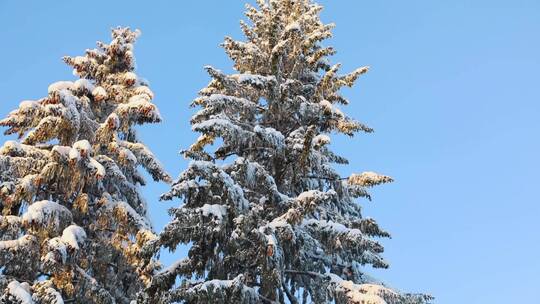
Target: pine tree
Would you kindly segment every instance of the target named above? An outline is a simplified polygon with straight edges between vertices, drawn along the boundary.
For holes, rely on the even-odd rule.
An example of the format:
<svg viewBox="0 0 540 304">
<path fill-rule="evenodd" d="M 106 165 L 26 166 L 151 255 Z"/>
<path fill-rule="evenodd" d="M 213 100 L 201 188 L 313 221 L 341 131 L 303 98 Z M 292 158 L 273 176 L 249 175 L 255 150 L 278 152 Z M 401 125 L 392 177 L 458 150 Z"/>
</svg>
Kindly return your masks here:
<svg viewBox="0 0 540 304">
<path fill-rule="evenodd" d="M 351 87 L 359 76 L 367 72 L 366 66 L 344 75 L 339 74 L 340 64 L 330 65 L 328 57 L 336 52 L 332 47 L 325 47 L 320 43 L 331 36 L 332 24 L 323 24 L 318 17 L 322 7 L 307 0 L 258 0 L 258 9 L 248 5 L 246 15 L 252 23 L 240 22 L 247 41 L 237 41 L 227 36 L 222 46 L 233 61 L 236 74 L 226 74 L 210 66 L 206 68 L 212 79 L 191 105 L 201 108 L 191 119 L 192 129 L 202 135 L 183 154 L 192 161 L 162 199 L 182 198 L 183 205 L 170 211 L 173 219 L 153 243 L 155 252 L 160 245 L 173 251 L 179 244 L 190 244 L 188 256 L 156 274 L 147 292 L 157 302 L 213 303 L 426 303 L 430 296 L 403 294 L 386 287 L 365 274 L 365 264 L 384 269 L 389 265 L 381 256 L 384 247 L 375 238 L 390 236 L 372 218 L 362 217 L 356 198 L 369 198 L 368 188 L 393 181 L 390 177 L 371 172 L 360 173 L 342 179 L 331 163 L 347 164 L 347 160 L 330 150 L 330 133 L 339 133 L 351 136 L 358 132 L 371 133 L 372 129 L 352 119 L 340 110 L 338 106 L 348 104 L 348 100 L 340 94 L 341 87 Z M 180 284 L 175 286 L 176 277 L 182 278 Z"/>
<path fill-rule="evenodd" d="M 98 48 L 89 50 L 82 56 L 64 58 L 79 80 L 57 82 L 49 86 L 47 96 L 36 101 L 24 101 L 0 123 L 7 128 L 6 134 L 18 134 L 20 141 L 7 141 L 0 150 L 0 303 L 129 303 L 149 281 L 156 265 L 142 258 L 141 249 L 145 243 L 156 238 L 146 215 L 146 204 L 137 188 L 146 182 L 137 167 L 141 166 L 157 181 L 166 181 L 170 179 L 149 149 L 138 140 L 134 125 L 160 122 L 160 114 L 152 102 L 153 94 L 146 82 L 134 73 L 135 65 L 133 45 L 140 32 L 122 28 L 112 30 L 112 41 L 108 44 L 98 42 Z"/>
</svg>

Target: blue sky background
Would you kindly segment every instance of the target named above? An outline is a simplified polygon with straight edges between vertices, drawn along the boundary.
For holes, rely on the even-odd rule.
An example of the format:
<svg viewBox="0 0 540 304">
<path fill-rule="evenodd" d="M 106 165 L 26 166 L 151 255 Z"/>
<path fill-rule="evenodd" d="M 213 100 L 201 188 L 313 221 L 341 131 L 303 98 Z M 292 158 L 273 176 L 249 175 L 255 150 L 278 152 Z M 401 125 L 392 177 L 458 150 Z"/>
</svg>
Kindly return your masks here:
<svg viewBox="0 0 540 304">
<path fill-rule="evenodd" d="M 352 102 L 345 111 L 376 129 L 376 133 L 350 138 L 336 137 L 332 143 L 334 150 L 348 157 L 351 164 L 340 169 L 344 174 L 373 170 L 393 176 L 397 182 L 374 190 L 374 202 L 364 203 L 366 215 L 374 217 L 393 234 L 393 239 L 384 241 L 391 269 L 370 272 L 402 290 L 430 292 L 437 297 L 437 303 L 540 303 L 538 292 L 540 268 L 539 144 L 540 84 L 540 2 L 523 0 L 387 1 L 319 1 L 326 7 L 322 15 L 323 21 L 338 24 L 330 43 L 339 51 L 333 60 L 343 63 L 344 72 L 367 64 L 372 71 L 360 79 L 356 87 L 345 92 Z M 141 29 L 143 33 L 137 45 L 138 74 L 149 80 L 164 120 L 162 124 L 140 128 L 142 137 L 175 177 L 187 164 L 178 154 L 179 149 L 187 147 L 197 136 L 190 131 L 188 121 L 193 111 L 187 106 L 209 79 L 202 67 L 207 64 L 229 71 L 232 65 L 218 45 L 226 34 L 241 39 L 238 22 L 243 16 L 244 1 L 0 1 L 0 116 L 4 116 L 22 100 L 43 98 L 51 82 L 72 79 L 71 70 L 59 59 L 64 55 L 80 55 L 97 40 L 108 41 L 110 28 L 119 24 Z M 160 230 L 168 219 L 166 209 L 180 202 L 161 203 L 156 198 L 167 189 L 166 185 L 152 183 L 144 190 L 156 229 Z M 173 257 L 167 255 L 164 262 L 169 263 Z"/>
</svg>

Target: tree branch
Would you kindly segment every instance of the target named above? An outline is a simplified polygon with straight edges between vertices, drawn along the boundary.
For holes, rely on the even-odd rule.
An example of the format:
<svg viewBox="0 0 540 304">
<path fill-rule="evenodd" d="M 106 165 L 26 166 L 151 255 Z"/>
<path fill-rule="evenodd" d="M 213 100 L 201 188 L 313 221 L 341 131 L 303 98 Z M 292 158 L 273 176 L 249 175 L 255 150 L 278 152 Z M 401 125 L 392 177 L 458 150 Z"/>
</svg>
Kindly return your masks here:
<svg viewBox="0 0 540 304">
<path fill-rule="evenodd" d="M 284 270 L 285 273 L 295 275 L 305 275 L 326 280 L 328 279 L 328 276 L 316 272 L 308 271 L 287 270 Z"/>
<path fill-rule="evenodd" d="M 296 298 L 291 292 L 286 285 L 285 282 L 282 281 L 282 287 L 286 294 L 291 304 L 298 304 L 298 302 Z"/>
</svg>

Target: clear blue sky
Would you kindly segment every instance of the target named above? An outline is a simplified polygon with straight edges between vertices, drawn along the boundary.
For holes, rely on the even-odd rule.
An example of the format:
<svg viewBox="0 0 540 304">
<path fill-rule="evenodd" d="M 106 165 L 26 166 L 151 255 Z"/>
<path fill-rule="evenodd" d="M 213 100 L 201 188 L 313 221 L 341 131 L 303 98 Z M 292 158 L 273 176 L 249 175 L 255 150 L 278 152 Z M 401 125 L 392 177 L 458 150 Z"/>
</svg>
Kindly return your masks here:
<svg viewBox="0 0 540 304">
<path fill-rule="evenodd" d="M 523 0 L 385 1 L 334 1 L 324 0 L 323 22 L 336 22 L 335 37 L 329 42 L 339 51 L 335 58 L 348 71 L 365 64 L 372 68 L 354 89 L 345 91 L 352 103 L 345 111 L 376 129 L 375 134 L 333 140 L 333 148 L 350 159 L 350 166 L 341 168 L 343 174 L 372 170 L 392 175 L 397 182 L 375 190 L 373 203 L 366 204 L 365 214 L 374 217 L 393 234 L 393 239 L 384 242 L 391 269 L 372 272 L 402 290 L 431 292 L 441 304 L 466 303 L 540 303 L 538 294 L 540 267 L 540 202 L 539 198 L 540 136 L 540 2 Z M 164 119 L 164 124 L 141 128 L 142 137 L 175 177 L 187 164 L 176 152 L 188 146 L 195 137 L 187 123 L 193 111 L 187 106 L 209 79 L 202 68 L 206 63 L 228 71 L 232 65 L 218 45 L 226 34 L 240 39 L 238 22 L 242 17 L 244 1 L 0 1 L 0 115 L 4 116 L 22 100 L 44 97 L 51 82 L 72 79 L 71 70 L 59 60 L 64 55 L 79 55 L 97 40 L 108 40 L 110 27 L 124 25 L 141 29 L 143 33 L 137 45 L 138 73 L 149 80 Z M 156 228 L 160 229 L 168 219 L 166 209 L 180 202 L 160 203 L 156 198 L 168 187 L 150 183 L 145 192 Z"/>
</svg>

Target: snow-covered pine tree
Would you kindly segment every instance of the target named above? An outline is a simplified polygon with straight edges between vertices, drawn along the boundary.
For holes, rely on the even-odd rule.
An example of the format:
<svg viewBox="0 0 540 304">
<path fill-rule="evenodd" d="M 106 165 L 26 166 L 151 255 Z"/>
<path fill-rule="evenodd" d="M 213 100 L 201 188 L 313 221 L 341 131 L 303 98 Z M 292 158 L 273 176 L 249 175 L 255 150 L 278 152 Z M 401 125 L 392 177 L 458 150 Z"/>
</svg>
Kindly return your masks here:
<svg viewBox="0 0 540 304">
<path fill-rule="evenodd" d="M 332 47 L 322 47 L 321 42 L 331 36 L 332 24 L 323 24 L 318 17 L 322 7 L 309 0 L 258 0 L 258 9 L 248 5 L 246 14 L 252 24 L 240 22 L 247 41 L 237 41 L 227 37 L 222 45 L 233 62 L 237 74 L 226 74 L 210 66 L 206 68 L 212 79 L 192 104 L 201 108 L 191 119 L 193 131 L 200 132 L 201 136 L 184 154 L 191 162 L 162 199 L 183 198 L 183 205 L 170 211 L 174 219 L 168 224 L 155 244 L 173 250 L 180 244 L 190 244 L 188 256 L 155 275 L 149 290 L 150 298 L 158 302 L 211 303 L 423 303 L 429 301 L 430 296 L 402 294 L 375 281 L 363 272 L 364 264 L 383 269 L 388 266 L 382 257 L 383 247 L 373 238 L 390 236 L 372 219 L 363 217 L 355 198 L 369 198 L 367 188 L 392 181 L 390 177 L 368 172 L 342 178 L 330 164 L 346 164 L 347 160 L 331 151 L 329 134 L 334 132 L 353 136 L 357 131 L 372 132 L 370 128 L 348 117 L 338 107 L 349 102 L 339 93 L 342 87 L 349 87 L 368 69 L 364 67 L 344 75 L 338 74 L 340 64 L 330 65 L 327 58 L 335 52 Z M 179 286 L 174 285 L 177 277 L 182 278 Z M 219 146 L 212 151 L 211 144 Z"/>
<path fill-rule="evenodd" d="M 98 49 L 87 50 L 85 56 L 65 57 L 64 61 L 71 67 L 78 80 L 57 82 L 49 86 L 47 96 L 36 101 L 24 101 L 0 123 L 7 128 L 6 134 L 18 134 L 21 141 L 7 141 L 0 150 L 0 303 L 129 303 L 148 281 L 156 265 L 141 258 L 140 250 L 145 243 L 155 238 L 146 216 L 146 205 L 137 187 L 146 183 L 137 167 L 143 166 L 157 182 L 171 180 L 149 149 L 138 140 L 134 125 L 160 122 L 160 114 L 152 102 L 153 94 L 146 82 L 134 73 L 135 65 L 133 46 L 139 32 L 124 27 L 112 30 L 112 41 L 108 44 L 98 42 Z"/>
</svg>

